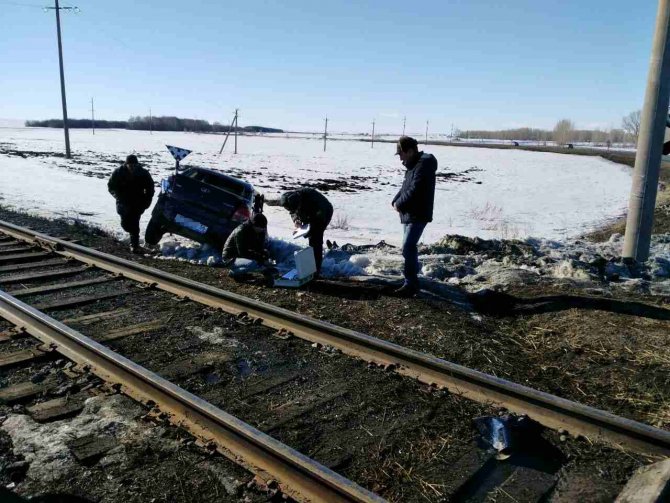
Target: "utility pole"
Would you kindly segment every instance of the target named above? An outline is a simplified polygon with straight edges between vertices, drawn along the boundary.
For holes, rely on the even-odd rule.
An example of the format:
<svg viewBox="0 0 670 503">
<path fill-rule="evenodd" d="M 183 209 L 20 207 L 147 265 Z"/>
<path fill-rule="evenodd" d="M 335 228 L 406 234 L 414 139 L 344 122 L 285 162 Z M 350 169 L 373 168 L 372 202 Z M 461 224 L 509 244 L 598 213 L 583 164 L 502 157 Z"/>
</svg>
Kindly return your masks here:
<svg viewBox="0 0 670 503">
<path fill-rule="evenodd" d="M 371 140 L 372 138 L 371 144 L 371 148 L 374 148 L 374 140 L 375 126 L 375 122 L 373 119 L 372 126 L 372 133 Z"/>
<path fill-rule="evenodd" d="M 426 123 L 425 140 L 425 145 L 429 144 L 428 143 L 428 128 L 429 122 L 427 119 Z"/>
<path fill-rule="evenodd" d="M 406 116 L 404 116 L 403 121 L 403 127 L 402 136 L 405 136 L 406 119 Z"/>
<path fill-rule="evenodd" d="M 223 151 L 224 149 L 231 132 L 232 131 L 234 126 L 236 126 L 237 122 L 237 113 L 238 113 L 237 109 L 236 109 L 234 117 L 232 120 L 221 148 L 219 152 L 219 156 Z M 237 153 L 237 148 L 235 148 L 235 153 Z"/>
<path fill-rule="evenodd" d="M 153 133 L 152 128 L 152 110 L 150 106 L 149 111 L 149 119 L 150 135 L 154 134 Z"/>
<path fill-rule="evenodd" d="M 664 137 L 670 97 L 670 0 L 659 0 L 655 30 L 652 46 L 652 54 L 641 120 L 626 227 L 622 258 L 631 259 L 641 262 L 648 260 Z"/>
<path fill-rule="evenodd" d="M 326 151 L 327 133 L 328 119 L 326 116 L 325 121 L 325 123 L 323 141 L 324 139 L 323 148 L 324 153 Z"/>
<path fill-rule="evenodd" d="M 234 124 L 235 122 L 234 137 L 234 141 L 235 139 L 234 146 L 234 154 L 237 154 L 237 140 L 238 132 L 237 134 L 238 124 L 238 109 L 235 110 Z"/>
<path fill-rule="evenodd" d="M 66 10 L 75 12 L 79 11 L 78 7 L 59 7 L 59 0 L 55 0 L 55 7 L 45 7 L 45 11 L 52 9 L 54 9 L 56 14 L 58 51 L 59 55 L 60 79 L 62 104 L 63 122 L 64 134 L 65 138 L 66 158 L 71 158 L 71 153 L 69 137 L 69 132 L 67 114 L 67 110 L 65 86 L 62 48 L 60 19 L 60 10 Z"/>
<path fill-rule="evenodd" d="M 94 108 L 94 100 L 92 96 L 91 101 L 91 108 L 92 126 L 92 134 L 95 135 L 95 127 Z"/>
</svg>

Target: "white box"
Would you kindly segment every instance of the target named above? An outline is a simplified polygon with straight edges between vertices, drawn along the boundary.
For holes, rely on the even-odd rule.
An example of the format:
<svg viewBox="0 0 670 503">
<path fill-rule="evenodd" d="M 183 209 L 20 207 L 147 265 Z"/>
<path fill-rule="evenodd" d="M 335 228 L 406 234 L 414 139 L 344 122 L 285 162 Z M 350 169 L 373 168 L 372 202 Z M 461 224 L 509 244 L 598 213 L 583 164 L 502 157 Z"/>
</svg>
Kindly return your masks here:
<svg viewBox="0 0 670 503">
<path fill-rule="evenodd" d="M 275 286 L 297 288 L 309 282 L 314 276 L 316 272 L 316 267 L 313 249 L 312 247 L 308 247 L 302 250 L 294 252 L 294 256 L 296 267 L 273 282 Z"/>
</svg>

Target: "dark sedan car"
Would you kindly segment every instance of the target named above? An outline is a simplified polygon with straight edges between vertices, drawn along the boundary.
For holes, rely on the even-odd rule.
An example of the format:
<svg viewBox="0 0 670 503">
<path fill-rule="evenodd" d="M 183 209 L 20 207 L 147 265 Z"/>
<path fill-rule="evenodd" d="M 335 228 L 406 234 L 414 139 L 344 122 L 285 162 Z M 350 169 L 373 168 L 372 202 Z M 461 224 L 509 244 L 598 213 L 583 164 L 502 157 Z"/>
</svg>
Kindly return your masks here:
<svg viewBox="0 0 670 503">
<path fill-rule="evenodd" d="M 216 171 L 199 167 L 187 167 L 161 182 L 161 191 L 145 233 L 146 244 L 156 245 L 165 233 L 174 233 L 194 240 L 201 243 L 207 243 L 222 249 L 224 242 L 236 226 L 247 220 L 256 212 L 262 212 L 263 197 L 257 193 L 251 184 Z"/>
</svg>

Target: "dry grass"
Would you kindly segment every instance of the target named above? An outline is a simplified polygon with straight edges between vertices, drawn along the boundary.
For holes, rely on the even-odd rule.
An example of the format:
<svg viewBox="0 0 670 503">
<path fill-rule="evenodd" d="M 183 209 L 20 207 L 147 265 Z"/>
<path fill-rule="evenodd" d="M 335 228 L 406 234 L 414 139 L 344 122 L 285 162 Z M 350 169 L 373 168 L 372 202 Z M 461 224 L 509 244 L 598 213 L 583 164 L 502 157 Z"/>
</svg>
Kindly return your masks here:
<svg viewBox="0 0 670 503">
<path fill-rule="evenodd" d="M 374 450 L 373 457 L 376 462 L 369 464 L 370 468 L 365 469 L 366 486 L 378 490 L 385 486 L 389 481 L 393 481 L 400 487 L 385 497 L 390 501 L 403 501 L 402 485 L 411 484 L 418 487 L 422 497 L 427 501 L 433 502 L 442 500 L 446 494 L 445 485 L 427 480 L 414 469 L 418 466 L 425 466 L 443 463 L 447 461 L 445 455 L 456 440 L 447 435 L 438 436 L 437 441 L 424 430 L 419 440 L 413 443 L 405 443 L 400 447 L 383 437 Z"/>
<path fill-rule="evenodd" d="M 499 206 L 487 201 L 484 206 L 478 207 L 473 207 L 468 211 L 467 216 L 475 220 L 488 222 L 497 221 L 502 219 L 503 211 L 502 207 Z"/>
<path fill-rule="evenodd" d="M 504 212 L 502 207 L 487 201 L 483 206 L 471 208 L 467 213 L 468 217 L 483 223 L 482 229 L 497 232 L 499 239 L 517 239 L 522 233 L 520 227 L 509 219 L 504 216 Z"/>
<path fill-rule="evenodd" d="M 349 228 L 349 220 L 348 215 L 343 213 L 339 213 L 334 217 L 329 226 L 331 229 L 335 229 L 348 230 Z"/>
<path fill-rule="evenodd" d="M 667 343 L 670 323 L 666 321 L 609 312 L 570 309 L 556 313 L 535 314 L 510 328 L 507 341 L 518 351 L 537 365 L 534 376 L 553 381 L 554 393 L 662 428 L 670 429 L 670 390 L 667 377 L 670 373 L 670 347 Z"/>
</svg>

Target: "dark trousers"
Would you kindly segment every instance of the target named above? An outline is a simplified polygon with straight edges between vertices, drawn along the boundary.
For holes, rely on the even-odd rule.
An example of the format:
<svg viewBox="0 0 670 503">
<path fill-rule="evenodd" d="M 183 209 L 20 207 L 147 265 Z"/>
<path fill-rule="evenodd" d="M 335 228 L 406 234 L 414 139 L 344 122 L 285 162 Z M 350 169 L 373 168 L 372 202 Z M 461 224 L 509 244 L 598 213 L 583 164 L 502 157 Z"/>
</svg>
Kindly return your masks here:
<svg viewBox="0 0 670 503">
<path fill-rule="evenodd" d="M 402 254 L 404 258 L 404 268 L 403 272 L 406 284 L 413 287 L 418 288 L 419 284 L 418 279 L 418 273 L 420 269 L 420 265 L 418 259 L 418 251 L 417 244 L 427 224 L 426 222 L 417 222 L 413 223 L 403 224 L 403 237 Z"/>
<path fill-rule="evenodd" d="M 144 210 L 140 208 L 117 204 L 117 212 L 121 218 L 121 225 L 124 230 L 130 234 L 131 246 L 139 246 L 139 236 L 140 228 L 139 226 L 140 218 Z"/>
<path fill-rule="evenodd" d="M 308 238 L 308 244 L 313 248 L 317 274 L 320 273 L 323 257 L 323 242 L 324 238 L 325 226 L 320 226 L 316 225 L 310 227 L 310 232 Z"/>
</svg>

